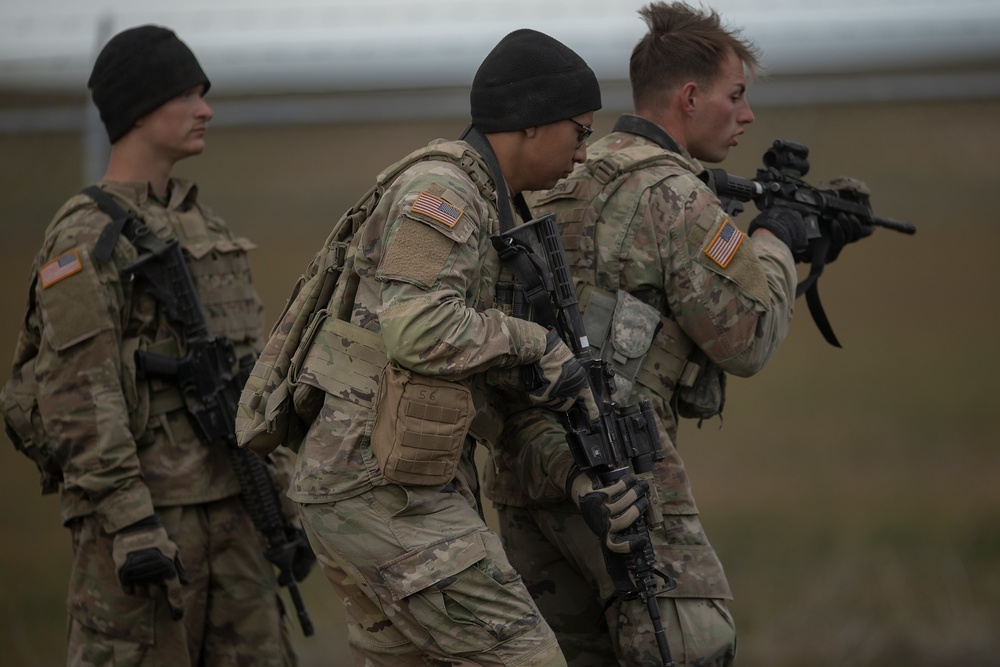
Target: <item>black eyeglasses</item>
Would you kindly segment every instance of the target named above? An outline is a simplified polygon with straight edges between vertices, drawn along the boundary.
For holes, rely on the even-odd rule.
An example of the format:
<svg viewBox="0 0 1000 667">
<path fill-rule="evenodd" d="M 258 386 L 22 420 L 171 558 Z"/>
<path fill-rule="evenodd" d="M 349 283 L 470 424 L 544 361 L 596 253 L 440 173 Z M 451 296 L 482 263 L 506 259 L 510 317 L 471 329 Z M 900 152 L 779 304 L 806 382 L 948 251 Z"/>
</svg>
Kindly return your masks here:
<svg viewBox="0 0 1000 667">
<path fill-rule="evenodd" d="M 566 118 L 579 128 L 578 133 L 578 142 L 575 148 L 579 149 L 594 132 L 593 128 L 582 124 L 572 118 Z"/>
</svg>

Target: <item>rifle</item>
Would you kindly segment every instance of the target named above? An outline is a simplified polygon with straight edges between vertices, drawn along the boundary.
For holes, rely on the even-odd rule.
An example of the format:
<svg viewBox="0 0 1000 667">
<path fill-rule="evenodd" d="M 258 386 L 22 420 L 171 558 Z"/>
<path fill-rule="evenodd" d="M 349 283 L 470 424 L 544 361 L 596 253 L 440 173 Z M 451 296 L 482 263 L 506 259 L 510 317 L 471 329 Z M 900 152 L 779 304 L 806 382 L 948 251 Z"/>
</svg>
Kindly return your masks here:
<svg viewBox="0 0 1000 667">
<path fill-rule="evenodd" d="M 760 211 L 776 206 L 784 206 L 800 213 L 805 223 L 811 252 L 811 266 L 809 275 L 797 286 L 796 297 L 805 293 L 810 313 L 824 337 L 832 345 L 841 347 L 823 310 L 819 297 L 817 282 L 826 262 L 826 254 L 830 244 L 829 227 L 838 216 L 847 215 L 858 217 L 864 223 L 911 235 L 916 232 L 916 227 L 910 223 L 875 215 L 869 202 L 870 193 L 864 184 L 849 178 L 839 179 L 844 187 L 819 188 L 811 186 L 802 180 L 810 168 L 808 160 L 809 149 L 805 145 L 778 139 L 763 155 L 763 168 L 759 168 L 753 180 L 732 175 L 721 169 L 708 169 L 709 182 L 729 214 L 734 216 L 743 211 L 743 202 L 753 201 Z"/>
<path fill-rule="evenodd" d="M 534 321 L 557 331 L 586 372 L 600 415 L 596 421 L 591 421 L 586 408 L 579 404 L 561 416 L 574 462 L 582 471 L 594 474 L 606 486 L 633 472 L 638 476 L 650 473 L 655 463 L 663 459 L 664 455 L 649 401 L 641 400 L 638 405 L 618 407 L 611 398 L 615 391 L 614 370 L 606 361 L 593 355 L 584 326 L 575 287 L 553 213 L 507 231 L 492 239 L 502 261 L 509 264 L 522 283 L 532 307 Z M 656 568 L 656 559 L 645 518 L 641 516 L 628 530 L 629 535 L 645 538 L 645 547 L 637 553 L 615 554 L 602 543 L 602 552 L 618 596 L 628 599 L 640 598 L 647 607 L 664 667 L 674 666 L 656 599 L 657 593 L 673 589 L 677 582 Z"/>
<path fill-rule="evenodd" d="M 201 439 L 207 443 L 224 442 L 241 490 L 241 498 L 265 544 L 265 556 L 279 571 L 279 584 L 287 587 L 305 636 L 313 635 L 314 629 L 294 577 L 293 566 L 296 550 L 310 547 L 282 512 L 279 495 L 265 461 L 249 450 L 238 447 L 235 434 L 235 415 L 240 393 L 254 364 L 254 354 L 246 355 L 239 360 L 239 370 L 234 346 L 227 338 L 212 336 L 178 240 L 164 241 L 151 234 L 143 224 L 121 208 L 99 188 L 87 188 L 84 192 L 95 200 L 104 212 L 112 216 L 108 239 L 124 232 L 140 252 L 140 257 L 123 269 L 125 276 L 147 279 L 150 293 L 161 304 L 168 319 L 183 331 L 187 345 L 187 354 L 179 359 L 140 350 L 136 354 L 138 377 L 157 376 L 171 378 L 178 387 L 191 420 Z"/>
</svg>

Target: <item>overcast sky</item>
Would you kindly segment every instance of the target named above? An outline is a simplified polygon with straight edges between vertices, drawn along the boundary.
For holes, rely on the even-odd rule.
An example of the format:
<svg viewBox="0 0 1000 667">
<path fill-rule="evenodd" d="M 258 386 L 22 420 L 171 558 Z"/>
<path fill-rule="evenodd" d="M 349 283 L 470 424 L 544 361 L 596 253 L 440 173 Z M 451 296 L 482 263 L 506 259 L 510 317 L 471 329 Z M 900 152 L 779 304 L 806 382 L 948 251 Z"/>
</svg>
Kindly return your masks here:
<svg viewBox="0 0 1000 667">
<path fill-rule="evenodd" d="M 79 90 L 99 45 L 117 30 L 148 22 L 171 27 L 190 45 L 211 75 L 217 94 L 265 89 L 279 91 L 450 86 L 467 85 L 478 63 L 501 36 L 514 28 L 531 27 L 551 34 L 581 53 L 602 79 L 624 79 L 627 74 L 627 55 L 645 27 L 635 11 L 646 2 L 629 0 L 238 0 L 0 0 L 0 89 Z M 763 48 L 765 68 L 773 75 L 879 71 L 1000 62 L 1000 0 L 962 0 L 955 2 L 920 0 L 717 0 L 709 4 Z"/>
</svg>

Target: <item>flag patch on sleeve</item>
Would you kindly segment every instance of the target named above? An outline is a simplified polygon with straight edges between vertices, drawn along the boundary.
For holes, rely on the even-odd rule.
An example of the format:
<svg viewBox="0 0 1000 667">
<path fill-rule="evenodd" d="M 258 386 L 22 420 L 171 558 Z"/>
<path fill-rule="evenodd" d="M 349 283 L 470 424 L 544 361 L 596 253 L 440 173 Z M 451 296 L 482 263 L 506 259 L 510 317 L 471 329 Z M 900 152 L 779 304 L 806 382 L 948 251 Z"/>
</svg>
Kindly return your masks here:
<svg viewBox="0 0 1000 667">
<path fill-rule="evenodd" d="M 52 260 L 39 269 L 39 278 L 43 289 L 47 288 L 68 277 L 82 270 L 82 264 L 76 249 L 67 252 Z"/>
<path fill-rule="evenodd" d="M 465 211 L 450 204 L 446 201 L 439 197 L 425 191 L 420 193 L 410 209 L 414 212 L 420 213 L 444 224 L 450 228 L 454 227 Z"/>
<path fill-rule="evenodd" d="M 713 240 L 704 251 L 706 255 L 723 268 L 727 267 L 745 237 L 743 233 L 727 218 Z"/>
</svg>

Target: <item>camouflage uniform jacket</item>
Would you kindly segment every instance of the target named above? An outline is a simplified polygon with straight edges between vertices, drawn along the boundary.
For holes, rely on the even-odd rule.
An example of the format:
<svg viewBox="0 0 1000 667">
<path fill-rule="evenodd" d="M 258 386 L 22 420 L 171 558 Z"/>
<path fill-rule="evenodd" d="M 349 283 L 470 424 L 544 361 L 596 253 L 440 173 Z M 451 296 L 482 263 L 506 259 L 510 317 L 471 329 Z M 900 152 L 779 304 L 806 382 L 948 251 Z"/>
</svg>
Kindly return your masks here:
<svg viewBox="0 0 1000 667">
<path fill-rule="evenodd" d="M 368 215 L 351 242 L 348 263 L 332 299 L 337 302 L 345 278 L 358 281 L 350 321 L 375 336 L 389 361 L 418 374 L 452 380 L 481 380 L 486 370 L 536 362 L 544 352 L 544 328 L 513 318 L 494 307 L 494 289 L 501 271 L 499 258 L 489 239 L 500 232 L 495 183 L 480 155 L 465 142 L 438 140 L 404 158 L 380 175 Z M 372 392 L 347 389 L 326 393 L 298 451 L 297 470 L 289 496 L 300 503 L 331 502 L 359 494 L 385 482 L 369 445 L 373 417 Z M 322 343 L 324 357 L 335 355 L 349 343 L 336 336 Z M 459 470 L 468 487 L 477 487 L 473 467 L 463 464 Z M 472 439 L 467 440 L 465 459 L 471 461 Z M 331 302 L 330 310 L 342 307 Z"/>
<path fill-rule="evenodd" d="M 62 475 L 61 515 L 64 522 L 93 513 L 109 533 L 152 514 L 155 506 L 186 505 L 227 498 L 240 490 L 222 445 L 208 446 L 195 435 L 175 385 L 161 378 L 136 379 L 135 352 L 142 349 L 180 358 L 184 352 L 184 338 L 167 320 L 157 300 L 136 282 L 122 276 L 122 269 L 139 256 L 135 247 L 123 236 L 118 239 L 110 261 L 102 264 L 93 258 L 94 245 L 109 219 L 88 196 L 76 195 L 65 204 L 48 227 L 42 247 L 32 267 L 28 308 L 15 355 L 14 374 L 31 369 L 22 365 L 33 357 L 33 371 L 37 386 L 37 408 L 52 450 L 51 454 Z M 247 251 L 255 247 L 248 240 L 236 237 L 221 219 L 197 202 L 197 186 L 175 178 L 169 184 L 169 201 L 161 202 L 152 195 L 147 184 L 102 181 L 99 186 L 114 196 L 120 205 L 137 213 L 151 233 L 162 239 L 179 239 L 212 334 L 227 336 L 236 346 L 238 356 L 257 351 L 262 333 L 263 307 L 252 285 Z"/>
<path fill-rule="evenodd" d="M 705 169 L 686 152 L 673 152 L 647 136 L 616 130 L 588 147 L 588 160 L 551 190 L 528 198 L 536 215 L 556 213 L 572 271 L 578 286 L 590 285 L 613 294 L 622 289 L 657 309 L 664 317 L 680 325 L 678 335 L 699 348 L 725 372 L 746 377 L 761 369 L 788 334 L 795 294 L 796 274 L 790 250 L 774 237 L 747 237 L 734 226 L 712 191 L 699 176 Z M 546 415 L 531 410 L 506 424 L 503 453 L 497 473 L 487 470 L 486 495 L 496 502 L 519 506 L 565 498 L 560 479 L 547 478 L 554 457 L 566 457 Z M 678 416 L 670 398 L 676 378 L 661 377 L 656 392 L 640 378 L 628 403 L 647 398 L 652 403 L 668 458 L 655 471 L 666 513 L 687 514 L 696 512 L 682 463 L 675 450 Z M 658 126 L 628 115 L 631 120 L 649 125 L 646 135 L 666 134 Z M 525 477 L 518 481 L 515 469 Z"/>
</svg>

